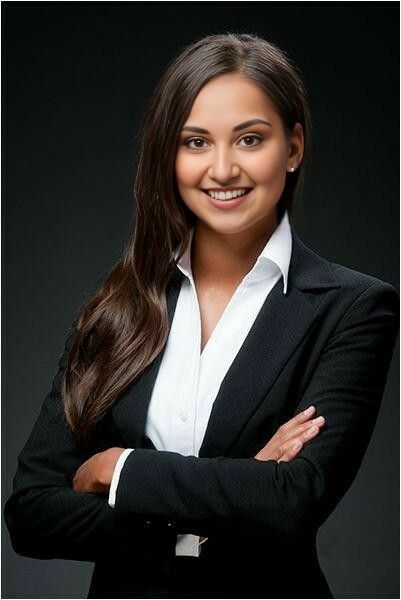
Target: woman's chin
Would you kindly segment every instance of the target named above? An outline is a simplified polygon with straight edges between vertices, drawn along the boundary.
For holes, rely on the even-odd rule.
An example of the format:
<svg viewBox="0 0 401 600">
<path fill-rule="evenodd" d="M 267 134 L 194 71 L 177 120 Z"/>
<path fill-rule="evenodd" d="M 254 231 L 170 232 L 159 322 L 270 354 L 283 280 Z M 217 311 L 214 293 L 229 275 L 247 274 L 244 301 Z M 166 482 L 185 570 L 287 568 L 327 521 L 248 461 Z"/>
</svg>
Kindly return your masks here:
<svg viewBox="0 0 401 600">
<path fill-rule="evenodd" d="M 226 213 L 225 215 L 210 218 L 209 216 L 197 215 L 196 228 L 199 229 L 208 230 L 217 234 L 228 235 L 245 234 L 247 231 L 251 237 L 257 237 L 270 230 L 274 231 L 277 224 L 276 210 L 273 206 L 272 213 L 259 215 L 244 215 L 230 215 Z"/>
<path fill-rule="evenodd" d="M 244 233 L 247 230 L 251 230 L 253 224 L 255 223 L 242 220 L 229 218 L 212 220 L 204 220 L 199 217 L 197 219 L 197 227 L 202 229 L 207 230 L 216 234 L 225 235 L 232 235 Z"/>
</svg>

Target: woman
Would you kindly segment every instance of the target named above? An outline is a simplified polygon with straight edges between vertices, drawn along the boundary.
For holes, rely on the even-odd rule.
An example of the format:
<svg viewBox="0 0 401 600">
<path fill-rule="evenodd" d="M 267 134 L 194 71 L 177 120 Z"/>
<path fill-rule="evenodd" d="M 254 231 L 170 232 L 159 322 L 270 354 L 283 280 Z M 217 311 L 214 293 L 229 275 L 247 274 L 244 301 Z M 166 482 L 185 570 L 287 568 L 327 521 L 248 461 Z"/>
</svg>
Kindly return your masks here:
<svg viewBox="0 0 401 600">
<path fill-rule="evenodd" d="M 333 598 L 317 560 L 316 533 L 352 483 L 359 468 L 375 424 L 398 329 L 398 294 L 390 284 L 325 260 L 304 245 L 290 226 L 289 217 L 303 180 L 311 126 L 305 90 L 300 75 L 282 51 L 252 34 L 209 35 L 183 50 L 170 65 L 155 92 L 146 115 L 135 184 L 136 216 L 132 238 L 122 258 L 81 312 L 68 339 L 53 385 L 20 458 L 13 493 L 5 506 L 5 516 L 15 551 L 24 556 L 92 561 L 95 565 L 89 597 L 186 598 Z"/>
</svg>

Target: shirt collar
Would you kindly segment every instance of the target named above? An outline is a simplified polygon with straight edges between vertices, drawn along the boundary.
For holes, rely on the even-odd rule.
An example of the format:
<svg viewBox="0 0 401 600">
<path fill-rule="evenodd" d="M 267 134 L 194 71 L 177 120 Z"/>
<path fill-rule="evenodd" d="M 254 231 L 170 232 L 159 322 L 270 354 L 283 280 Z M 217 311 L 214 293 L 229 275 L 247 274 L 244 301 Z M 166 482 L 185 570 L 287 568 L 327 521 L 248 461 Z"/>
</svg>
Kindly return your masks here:
<svg viewBox="0 0 401 600">
<path fill-rule="evenodd" d="M 276 229 L 259 255 L 252 269 L 243 279 L 241 283 L 251 284 L 263 280 L 275 274 L 278 268 L 283 275 L 283 294 L 287 293 L 289 267 L 292 249 L 292 241 L 291 228 L 288 216 L 288 212 L 286 211 Z M 189 242 L 185 251 L 181 258 L 177 263 L 177 267 L 192 281 L 191 258 L 191 247 L 195 228 L 191 228 Z M 175 250 L 174 257 L 176 260 L 179 250 Z"/>
</svg>

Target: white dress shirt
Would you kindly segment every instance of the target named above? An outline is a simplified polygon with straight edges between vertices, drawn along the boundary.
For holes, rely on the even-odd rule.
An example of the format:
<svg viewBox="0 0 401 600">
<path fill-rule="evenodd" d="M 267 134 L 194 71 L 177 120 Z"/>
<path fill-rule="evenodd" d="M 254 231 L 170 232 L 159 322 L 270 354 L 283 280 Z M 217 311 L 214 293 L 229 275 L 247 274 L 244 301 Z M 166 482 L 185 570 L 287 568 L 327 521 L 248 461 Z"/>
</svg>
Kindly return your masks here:
<svg viewBox="0 0 401 600">
<path fill-rule="evenodd" d="M 201 322 L 198 300 L 191 268 L 191 246 L 194 232 L 192 228 L 189 244 L 177 265 L 184 275 L 166 347 L 152 393 L 147 415 L 146 432 L 157 450 L 177 452 L 185 456 L 198 456 L 213 405 L 221 384 L 250 330 L 266 298 L 279 279 L 283 276 L 283 294 L 287 292 L 288 273 L 292 247 L 291 227 L 286 212 L 281 221 L 261 252 L 252 268 L 236 289 L 201 353 Z M 176 555 L 199 556 L 200 550 L 199 537 L 191 534 L 177 536 Z M 109 505 L 114 508 L 117 485 L 126 458 L 133 449 L 128 448 L 123 451 L 116 464 L 109 492 Z"/>
</svg>

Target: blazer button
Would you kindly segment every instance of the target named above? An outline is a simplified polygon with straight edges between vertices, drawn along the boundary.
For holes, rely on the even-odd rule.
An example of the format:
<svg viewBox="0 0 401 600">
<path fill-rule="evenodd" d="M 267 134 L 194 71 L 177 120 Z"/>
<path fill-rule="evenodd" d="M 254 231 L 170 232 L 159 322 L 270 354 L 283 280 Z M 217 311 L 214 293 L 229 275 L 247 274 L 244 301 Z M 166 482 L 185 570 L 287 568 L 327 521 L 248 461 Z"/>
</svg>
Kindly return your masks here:
<svg viewBox="0 0 401 600">
<path fill-rule="evenodd" d="M 175 522 L 173 521 L 168 521 L 167 524 L 167 526 L 171 528 L 175 527 Z"/>
<path fill-rule="evenodd" d="M 152 526 L 152 522 L 149 520 L 145 520 L 143 524 L 144 528 L 150 528 Z"/>
</svg>

